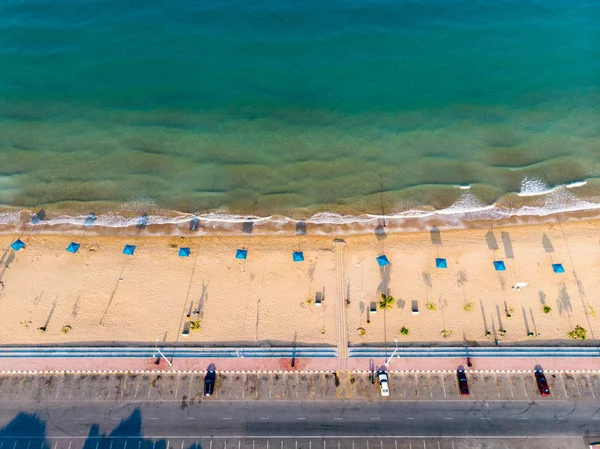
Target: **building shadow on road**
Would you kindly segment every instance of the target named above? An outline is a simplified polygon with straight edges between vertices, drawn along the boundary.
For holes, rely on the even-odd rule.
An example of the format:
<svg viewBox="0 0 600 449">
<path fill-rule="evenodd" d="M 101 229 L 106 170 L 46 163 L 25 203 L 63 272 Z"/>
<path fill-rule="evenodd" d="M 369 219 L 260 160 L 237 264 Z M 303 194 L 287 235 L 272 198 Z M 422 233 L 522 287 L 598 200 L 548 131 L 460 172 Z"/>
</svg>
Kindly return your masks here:
<svg viewBox="0 0 600 449">
<path fill-rule="evenodd" d="M 124 447 L 126 440 L 128 448 L 137 449 L 167 449 L 166 440 L 157 440 L 145 439 L 142 433 L 143 423 L 141 410 L 136 407 L 129 416 L 121 420 L 119 424 L 108 434 L 100 433 L 100 424 L 92 424 L 89 430 L 88 435 L 81 449 L 108 449 L 112 447 Z M 20 412 L 6 426 L 0 429 L 0 440 L 3 446 L 16 446 L 23 447 L 23 443 L 29 447 L 39 449 L 52 449 L 52 436 L 47 435 L 47 424 L 39 415 Z M 61 435 L 60 428 L 57 434 Z M 200 445 L 196 449 L 202 449 Z M 118 441 L 117 446 L 113 444 Z"/>
</svg>

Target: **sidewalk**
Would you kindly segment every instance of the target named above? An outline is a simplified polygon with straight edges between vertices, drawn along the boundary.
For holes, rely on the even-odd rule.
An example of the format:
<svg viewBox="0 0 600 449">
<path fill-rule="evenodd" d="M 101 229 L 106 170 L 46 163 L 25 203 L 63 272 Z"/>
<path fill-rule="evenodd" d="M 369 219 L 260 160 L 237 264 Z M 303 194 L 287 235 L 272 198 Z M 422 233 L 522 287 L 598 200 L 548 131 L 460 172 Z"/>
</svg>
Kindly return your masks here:
<svg viewBox="0 0 600 449">
<path fill-rule="evenodd" d="M 241 358 L 174 358 L 172 368 L 163 359 L 157 366 L 154 359 L 130 358 L 0 358 L 0 372 L 21 371 L 203 371 L 213 363 L 218 371 L 244 371 L 249 372 L 272 371 L 302 371 L 306 372 L 331 371 L 340 371 L 340 365 L 351 371 L 369 371 L 371 367 L 371 360 L 367 358 L 356 358 L 346 359 L 344 365 L 337 359 L 297 359 L 292 368 L 290 358 Z M 471 358 L 472 367 L 468 368 L 466 358 L 394 358 L 387 369 L 391 371 L 454 371 L 462 364 L 467 370 L 482 371 L 532 371 L 536 365 L 540 365 L 547 371 L 600 371 L 600 358 L 513 358 L 496 357 L 492 358 Z M 386 360 L 382 358 L 372 359 L 372 365 L 376 369 L 383 366 Z"/>
</svg>

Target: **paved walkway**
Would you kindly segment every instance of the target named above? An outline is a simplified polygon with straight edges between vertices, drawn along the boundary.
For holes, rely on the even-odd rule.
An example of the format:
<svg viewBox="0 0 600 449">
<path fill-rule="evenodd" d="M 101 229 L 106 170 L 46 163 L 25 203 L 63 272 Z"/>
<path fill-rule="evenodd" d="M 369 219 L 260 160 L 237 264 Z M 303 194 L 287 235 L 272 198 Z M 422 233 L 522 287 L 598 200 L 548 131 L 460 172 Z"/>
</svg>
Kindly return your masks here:
<svg viewBox="0 0 600 449">
<path fill-rule="evenodd" d="M 214 364 L 219 371 L 339 371 L 339 359 L 295 359 L 295 367 L 291 367 L 291 359 L 287 358 L 253 359 L 240 357 L 236 359 L 181 358 L 174 358 L 172 368 L 163 359 L 157 366 L 154 359 L 127 358 L 0 358 L 0 371 L 151 371 L 155 370 L 172 371 L 205 371 L 209 364 Z M 538 364 L 548 371 L 575 371 L 600 370 L 600 358 L 510 358 L 495 357 L 471 359 L 472 365 L 469 369 L 465 358 L 396 358 L 392 360 L 388 371 L 453 371 L 460 365 L 464 365 L 466 369 L 476 371 L 489 370 L 502 372 L 511 370 L 530 371 Z M 370 359 L 345 359 L 346 370 L 355 371 L 370 371 Z M 376 369 L 385 363 L 384 358 L 372 359 Z"/>
<path fill-rule="evenodd" d="M 343 240 L 335 239 L 335 251 L 336 297 L 337 338 L 337 342 L 339 362 L 339 369 L 347 369 L 348 347 L 347 322 L 346 315 L 346 302 L 344 296 L 344 263 L 343 254 L 345 243 Z"/>
</svg>

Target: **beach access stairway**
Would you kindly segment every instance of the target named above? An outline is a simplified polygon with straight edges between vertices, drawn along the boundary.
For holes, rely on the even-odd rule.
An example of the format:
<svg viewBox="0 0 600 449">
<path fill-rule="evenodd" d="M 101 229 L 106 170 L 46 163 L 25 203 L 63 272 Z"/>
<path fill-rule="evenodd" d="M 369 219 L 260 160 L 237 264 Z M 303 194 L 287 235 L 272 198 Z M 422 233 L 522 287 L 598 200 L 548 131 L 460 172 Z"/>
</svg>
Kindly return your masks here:
<svg viewBox="0 0 600 449">
<path fill-rule="evenodd" d="M 547 357 L 562 358 L 580 357 L 595 358 L 600 357 L 600 347 L 530 347 L 399 347 L 396 357 L 403 358 L 463 358 L 467 356 L 474 358 L 504 357 L 521 358 Z M 175 347 L 163 345 L 158 347 L 167 357 L 216 359 L 221 358 L 297 358 L 314 358 L 318 359 L 338 357 L 337 349 L 332 347 L 281 347 L 255 348 Z M 19 346 L 17 347 L 0 347 L 0 358 L 151 358 L 157 355 L 156 348 L 151 346 L 145 347 L 45 347 Z M 395 348 L 390 347 L 348 347 L 348 358 L 387 358 L 391 356 Z"/>
</svg>

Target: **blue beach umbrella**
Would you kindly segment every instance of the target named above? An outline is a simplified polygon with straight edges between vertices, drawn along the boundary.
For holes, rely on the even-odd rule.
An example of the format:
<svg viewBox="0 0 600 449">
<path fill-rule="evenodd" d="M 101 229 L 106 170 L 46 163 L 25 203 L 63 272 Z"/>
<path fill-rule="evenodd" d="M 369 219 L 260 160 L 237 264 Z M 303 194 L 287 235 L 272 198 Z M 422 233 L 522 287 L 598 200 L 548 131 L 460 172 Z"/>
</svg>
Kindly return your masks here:
<svg viewBox="0 0 600 449">
<path fill-rule="evenodd" d="M 77 253 L 80 247 L 80 244 L 73 242 L 72 241 L 66 249 L 66 251 L 73 253 Z"/>
<path fill-rule="evenodd" d="M 236 258 L 239 259 L 245 260 L 247 257 L 248 250 L 242 249 L 237 249 L 236 254 Z"/>
<path fill-rule="evenodd" d="M 445 258 L 436 258 L 435 262 L 437 268 L 447 268 L 447 262 Z"/>
<path fill-rule="evenodd" d="M 304 261 L 304 257 L 303 252 L 298 251 L 294 251 L 296 252 L 293 252 L 293 261 L 296 262 Z"/>
<path fill-rule="evenodd" d="M 21 249 L 25 247 L 25 243 L 19 239 L 18 239 L 13 243 L 12 242 L 11 247 L 14 251 L 18 251 Z"/>
<path fill-rule="evenodd" d="M 179 250 L 179 254 L 178 252 L 179 257 L 189 257 L 190 253 L 191 253 L 190 248 L 186 247 L 181 247 Z"/>
<path fill-rule="evenodd" d="M 495 268 L 496 271 L 506 271 L 506 267 L 504 262 L 502 261 L 494 261 L 493 264 Z"/>
<path fill-rule="evenodd" d="M 564 268 L 562 264 L 552 264 L 553 271 L 556 273 L 563 273 L 565 272 Z"/>
<path fill-rule="evenodd" d="M 123 254 L 128 255 L 133 255 L 136 248 L 136 246 L 132 245 L 125 245 L 124 249 L 123 250 Z"/>
<path fill-rule="evenodd" d="M 380 267 L 390 264 L 390 263 L 386 256 L 384 255 L 380 255 L 382 256 L 378 256 L 376 259 Z"/>
</svg>

